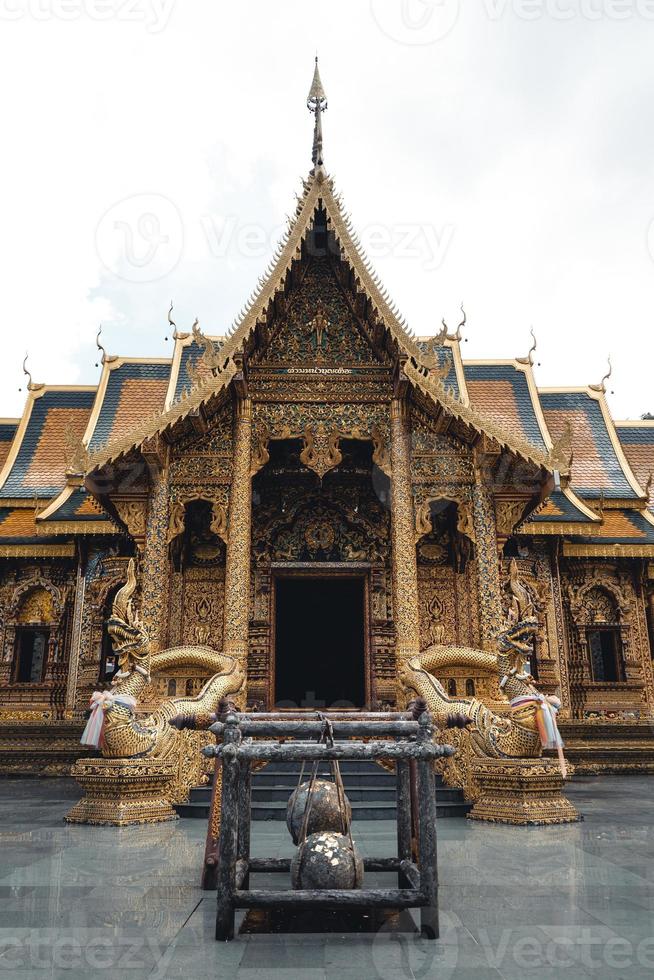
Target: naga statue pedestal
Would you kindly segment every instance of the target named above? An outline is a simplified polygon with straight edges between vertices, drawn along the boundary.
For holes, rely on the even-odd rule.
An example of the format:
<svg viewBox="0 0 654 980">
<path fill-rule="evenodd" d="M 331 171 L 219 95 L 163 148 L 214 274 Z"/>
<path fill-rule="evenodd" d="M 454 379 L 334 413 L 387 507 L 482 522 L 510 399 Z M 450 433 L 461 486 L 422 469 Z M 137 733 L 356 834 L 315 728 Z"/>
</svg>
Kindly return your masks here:
<svg viewBox="0 0 654 980">
<path fill-rule="evenodd" d="M 117 759 L 99 758 L 90 760 L 78 760 L 71 770 L 71 774 L 84 790 L 84 796 L 67 815 L 65 821 L 73 823 L 120 826 L 176 820 L 177 816 L 170 802 L 171 786 L 177 772 L 176 761 L 146 761 L 142 759 Z"/>
<path fill-rule="evenodd" d="M 471 762 L 471 773 L 478 788 L 478 794 L 472 810 L 468 815 L 469 819 L 528 826 L 570 823 L 583 819 L 563 793 L 564 781 L 558 762 L 549 758 L 527 759 L 504 759 L 488 758 Z"/>
</svg>

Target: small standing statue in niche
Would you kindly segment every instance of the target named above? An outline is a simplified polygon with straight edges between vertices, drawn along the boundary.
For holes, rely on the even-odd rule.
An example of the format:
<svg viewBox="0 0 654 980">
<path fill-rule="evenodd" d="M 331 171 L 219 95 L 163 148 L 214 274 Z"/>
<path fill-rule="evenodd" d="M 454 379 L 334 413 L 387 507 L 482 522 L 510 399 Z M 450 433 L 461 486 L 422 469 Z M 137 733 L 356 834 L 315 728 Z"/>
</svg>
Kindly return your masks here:
<svg viewBox="0 0 654 980">
<path fill-rule="evenodd" d="M 323 305 L 319 302 L 316 308 L 316 312 L 314 317 L 308 324 L 311 331 L 311 342 L 318 361 L 323 358 L 327 348 L 330 322 L 326 315 Z"/>
</svg>

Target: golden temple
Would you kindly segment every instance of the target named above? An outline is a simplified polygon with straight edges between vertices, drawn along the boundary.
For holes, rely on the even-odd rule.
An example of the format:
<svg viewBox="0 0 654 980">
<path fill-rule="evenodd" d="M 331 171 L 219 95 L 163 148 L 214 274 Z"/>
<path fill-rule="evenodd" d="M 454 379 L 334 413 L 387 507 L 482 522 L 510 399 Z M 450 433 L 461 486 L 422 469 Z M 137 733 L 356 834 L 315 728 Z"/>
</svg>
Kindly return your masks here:
<svg viewBox="0 0 654 980">
<path fill-rule="evenodd" d="M 308 105 L 316 117 L 312 163 L 283 241 L 243 313 L 230 331 L 175 330 L 172 358 L 103 357 L 97 387 L 66 387 L 30 382 L 22 418 L 0 420 L 0 773 L 62 774 L 90 752 L 79 744 L 90 697 L 125 671 L 111 626 L 112 611 L 134 560 L 134 589 L 150 658 L 137 694 L 139 712 L 155 712 L 165 699 L 197 699 L 214 673 L 233 669 L 242 680 L 230 690 L 249 708 L 403 707 L 410 695 L 428 696 L 418 680 L 426 670 L 456 710 L 472 705 L 478 731 L 491 731 L 496 758 L 536 756 L 528 741 L 504 753 L 493 719 L 510 717 L 510 678 L 526 677 L 543 696 L 560 700 L 559 727 L 576 771 L 654 771 L 654 494 L 654 417 L 624 423 L 610 418 L 604 382 L 575 388 L 538 389 L 532 357 L 466 362 L 461 353 L 462 328 L 417 337 L 405 323 L 366 258 L 325 164 L 321 117 L 327 101 L 316 69 Z M 524 665 L 497 669 L 497 645 L 519 597 L 520 615 L 528 608 L 534 641 Z M 449 777 L 470 789 L 469 775 L 454 768 Z M 168 657 L 170 649 L 216 651 Z M 175 789 L 180 799 L 192 779 Z"/>
</svg>

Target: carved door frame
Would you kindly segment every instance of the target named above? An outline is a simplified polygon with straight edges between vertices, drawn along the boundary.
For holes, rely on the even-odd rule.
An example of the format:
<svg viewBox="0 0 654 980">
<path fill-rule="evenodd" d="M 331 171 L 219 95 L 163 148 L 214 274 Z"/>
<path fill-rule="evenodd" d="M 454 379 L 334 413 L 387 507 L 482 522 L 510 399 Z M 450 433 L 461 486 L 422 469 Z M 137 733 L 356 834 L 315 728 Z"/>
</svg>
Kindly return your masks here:
<svg viewBox="0 0 654 980">
<path fill-rule="evenodd" d="M 372 702 L 374 691 L 374 679 L 372 675 L 371 638 L 371 624 L 372 620 L 370 578 L 371 567 L 369 563 L 350 563 L 346 566 L 340 563 L 286 563 L 282 566 L 272 566 L 271 573 L 270 642 L 270 661 L 268 699 L 271 706 L 275 706 L 276 678 L 276 628 L 277 606 L 277 581 L 281 578 L 319 579 L 326 578 L 350 579 L 363 582 L 364 621 L 364 690 L 365 704 L 369 706 Z"/>
</svg>

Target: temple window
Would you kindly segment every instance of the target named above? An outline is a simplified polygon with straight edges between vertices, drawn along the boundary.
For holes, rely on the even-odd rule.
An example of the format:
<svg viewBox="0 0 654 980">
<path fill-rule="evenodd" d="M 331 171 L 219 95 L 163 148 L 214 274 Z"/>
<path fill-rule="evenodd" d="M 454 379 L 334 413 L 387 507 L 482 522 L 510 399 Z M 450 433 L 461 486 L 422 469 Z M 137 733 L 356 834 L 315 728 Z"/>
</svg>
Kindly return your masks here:
<svg viewBox="0 0 654 980">
<path fill-rule="evenodd" d="M 16 635 L 16 642 L 15 681 L 19 683 L 40 683 L 43 679 L 49 635 L 49 631 L 44 629 L 18 628 Z"/>
<path fill-rule="evenodd" d="M 450 678 L 447 683 L 448 695 L 451 697 L 457 697 L 457 684 L 455 679 Z"/>
<path fill-rule="evenodd" d="M 176 679 L 172 678 L 168 680 L 167 687 L 167 696 L 172 697 L 176 696 L 177 692 L 177 686 Z"/>
<path fill-rule="evenodd" d="M 591 628 L 587 630 L 588 649 L 589 649 L 592 680 L 598 682 L 621 682 L 625 680 L 625 673 L 622 638 L 619 627 L 606 627 L 602 628 Z"/>
<path fill-rule="evenodd" d="M 585 632 L 591 681 L 602 683 L 617 683 L 626 681 L 626 674 L 624 658 L 624 647 L 620 623 L 621 611 L 615 596 L 608 589 L 597 585 L 586 592 L 584 605 L 586 614 Z"/>
<path fill-rule="evenodd" d="M 475 697 L 475 682 L 471 677 L 466 680 L 466 696 L 471 697 Z"/>
<path fill-rule="evenodd" d="M 23 600 L 18 610 L 17 621 L 13 678 L 16 683 L 39 683 L 43 680 L 46 666 L 51 625 L 55 619 L 52 597 L 46 589 L 38 587 L 31 590 Z"/>
</svg>

